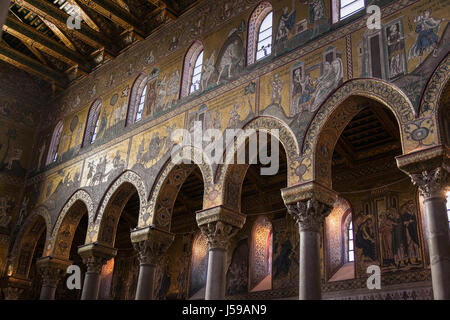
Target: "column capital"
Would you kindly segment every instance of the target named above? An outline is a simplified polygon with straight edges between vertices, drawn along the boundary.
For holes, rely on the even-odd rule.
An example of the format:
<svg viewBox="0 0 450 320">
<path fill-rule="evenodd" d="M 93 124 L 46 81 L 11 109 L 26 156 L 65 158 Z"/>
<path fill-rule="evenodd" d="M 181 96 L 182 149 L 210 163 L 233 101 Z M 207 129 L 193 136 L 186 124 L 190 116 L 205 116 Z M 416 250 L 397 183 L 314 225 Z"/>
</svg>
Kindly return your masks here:
<svg viewBox="0 0 450 320">
<path fill-rule="evenodd" d="M 5 300 L 19 300 L 21 295 L 24 291 L 28 289 L 32 286 L 32 282 L 30 280 L 17 278 L 13 277 L 5 277 L 1 279 L 1 287 L 5 297 Z"/>
<path fill-rule="evenodd" d="M 299 201 L 294 204 L 288 204 L 287 206 L 288 212 L 293 218 L 299 226 L 300 231 L 310 231 L 319 232 L 323 224 L 325 219 L 330 213 L 333 207 L 329 205 L 314 199 L 308 199 L 310 200 Z"/>
<path fill-rule="evenodd" d="M 418 187 L 425 199 L 433 197 L 438 197 L 445 198 L 445 190 L 448 186 L 450 173 L 450 149 L 446 146 L 442 145 L 409 153 L 398 157 L 396 157 L 397 165 L 401 170 L 410 176 L 413 184 Z"/>
<path fill-rule="evenodd" d="M 338 197 L 336 192 L 316 182 L 312 181 L 302 184 L 296 185 L 282 189 L 281 190 L 281 194 L 284 202 L 286 206 L 300 202 L 311 200 L 316 200 L 331 207 L 333 206 Z"/>
<path fill-rule="evenodd" d="M 196 214 L 197 223 L 201 231 L 208 239 L 208 244 L 210 249 L 212 248 L 227 249 L 231 238 L 242 228 L 246 220 L 246 216 L 240 213 L 231 210 L 223 206 L 217 206 L 215 207 L 199 211 Z"/>
<path fill-rule="evenodd" d="M 117 252 L 117 249 L 104 245 L 95 242 L 90 244 L 84 245 L 78 247 L 78 253 L 81 257 L 83 259 L 83 263 L 86 264 L 88 273 L 101 273 L 102 267 L 107 261 L 116 256 Z"/>
<path fill-rule="evenodd" d="M 66 272 L 68 266 L 72 264 L 72 262 L 68 260 L 57 259 L 53 257 L 48 256 L 44 257 L 38 259 L 36 263 L 38 272 L 42 278 L 42 285 L 47 286 L 56 287 L 61 278 L 63 277 Z"/>
<path fill-rule="evenodd" d="M 432 170 L 426 170 L 419 174 L 410 174 L 411 179 L 413 184 L 418 187 L 422 195 L 427 199 L 434 197 L 438 197 L 445 198 L 445 193 L 448 186 L 448 178 L 450 175 L 450 169 L 445 167 L 438 167 Z"/>
<path fill-rule="evenodd" d="M 162 230 L 156 229 L 153 225 L 148 227 L 142 228 L 132 230 L 131 235 L 131 240 L 135 249 L 138 253 L 138 257 L 141 265 L 145 265 L 148 264 L 152 265 L 156 265 L 161 257 L 168 249 L 172 243 L 175 237 L 175 235 Z"/>
</svg>

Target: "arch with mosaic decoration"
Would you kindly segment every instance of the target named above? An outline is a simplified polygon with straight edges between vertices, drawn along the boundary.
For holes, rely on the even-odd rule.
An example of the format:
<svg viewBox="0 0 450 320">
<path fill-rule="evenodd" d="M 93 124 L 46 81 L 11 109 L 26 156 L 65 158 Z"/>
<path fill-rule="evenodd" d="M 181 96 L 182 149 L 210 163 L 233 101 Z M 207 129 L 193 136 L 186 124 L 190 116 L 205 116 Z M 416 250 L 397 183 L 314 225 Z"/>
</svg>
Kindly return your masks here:
<svg viewBox="0 0 450 320">
<path fill-rule="evenodd" d="M 378 79 L 356 79 L 348 81 L 338 88 L 321 106 L 317 111 L 308 128 L 303 142 L 299 169 L 297 173 L 299 174 L 301 183 L 313 180 L 331 189 L 331 162 L 332 152 L 342 132 L 353 117 L 357 114 L 369 103 L 377 103 L 387 107 L 394 115 L 397 121 L 400 132 L 400 137 L 403 153 L 407 153 L 417 148 L 432 146 L 438 143 L 435 117 L 418 117 L 408 97 L 398 87 Z"/>
<path fill-rule="evenodd" d="M 203 161 L 194 161 L 194 159 L 203 160 L 203 152 L 197 148 L 190 146 L 186 146 L 183 148 L 179 148 L 173 152 L 158 174 L 149 197 L 147 211 L 140 217 L 138 227 L 144 227 L 152 224 L 163 230 L 169 230 L 172 214 L 173 207 L 179 191 L 186 180 L 197 166 L 200 170 L 202 175 L 204 187 L 203 200 L 203 209 L 211 207 L 219 193 L 216 189 L 213 182 L 213 174 L 211 166 L 207 163 Z"/>
<path fill-rule="evenodd" d="M 296 137 L 290 128 L 282 120 L 269 116 L 259 116 L 248 122 L 241 130 L 252 129 L 256 132 L 264 132 L 269 134 L 274 133 L 274 130 L 278 130 L 278 136 L 274 136 L 280 143 L 284 149 L 287 159 L 287 186 L 291 186 L 298 183 L 298 177 L 295 172 L 299 164 L 298 160 L 299 150 L 299 146 Z M 220 186 L 218 190 L 222 190 L 221 197 L 216 204 L 223 204 L 230 208 L 234 208 L 238 212 L 240 212 L 240 197 L 242 186 L 249 164 L 225 163 L 217 167 L 216 176 L 216 185 Z M 234 154 L 241 151 L 235 152 L 234 143 L 230 143 L 225 150 L 225 159 L 234 156 Z M 240 131 L 237 137 L 237 141 L 246 135 L 245 131 Z M 244 146 L 242 145 L 239 150 Z"/>
<path fill-rule="evenodd" d="M 84 190 L 80 189 L 73 194 L 66 203 L 60 213 L 53 229 L 50 243 L 52 250 L 52 254 L 50 255 L 63 259 L 68 259 L 74 235 L 83 216 L 86 214 L 88 215 L 88 224 L 92 224 L 94 220 L 94 204 L 90 195 Z"/>
<path fill-rule="evenodd" d="M 450 54 L 448 54 L 441 62 L 435 70 L 429 80 L 423 94 L 419 110 L 422 117 L 434 117 L 438 120 L 437 122 L 439 137 L 439 142 L 442 144 L 450 145 L 450 100 L 450 84 L 449 80 L 450 76 Z"/>
<path fill-rule="evenodd" d="M 137 192 L 139 199 L 139 214 L 141 214 L 143 210 L 147 206 L 146 197 L 146 190 L 145 185 L 141 177 L 133 171 L 127 170 L 118 177 L 109 187 L 102 200 L 93 223 L 89 223 L 88 231 L 86 237 L 86 243 L 98 242 L 106 245 L 113 246 L 115 241 L 115 237 L 120 217 L 125 206 L 131 197 Z"/>
<path fill-rule="evenodd" d="M 46 207 L 42 206 L 38 206 L 27 218 L 18 233 L 10 255 L 12 259 L 12 276 L 17 278 L 28 279 L 31 265 L 38 241 L 45 231 L 45 244 L 42 256 L 46 256 L 46 249 L 51 237 L 51 217 Z"/>
</svg>

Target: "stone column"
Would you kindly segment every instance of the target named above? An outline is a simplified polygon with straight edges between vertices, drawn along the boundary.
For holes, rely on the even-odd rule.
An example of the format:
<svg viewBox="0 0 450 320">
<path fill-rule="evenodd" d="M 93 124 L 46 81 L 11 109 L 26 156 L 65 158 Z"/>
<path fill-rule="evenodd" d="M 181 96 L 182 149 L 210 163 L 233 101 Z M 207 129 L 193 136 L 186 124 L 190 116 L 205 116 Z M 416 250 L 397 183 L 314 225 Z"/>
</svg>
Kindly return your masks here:
<svg viewBox="0 0 450 320">
<path fill-rule="evenodd" d="M 10 4 L 10 0 L 2 0 L 0 3 L 0 38 L 2 34 L 2 28 L 6 20 L 7 15 Z"/>
<path fill-rule="evenodd" d="M 226 288 L 226 272 L 228 248 L 230 243 L 230 239 L 241 229 L 244 224 L 246 219 L 245 215 L 234 212 L 222 206 L 219 206 L 197 212 L 196 219 L 201 231 L 208 238 L 208 254 L 207 279 L 206 285 L 205 300 L 224 300 Z"/>
<path fill-rule="evenodd" d="M 135 298 L 135 300 L 154 300 L 154 279 L 156 267 L 161 257 L 167 250 L 173 242 L 175 235 L 161 230 L 156 229 L 152 226 L 133 230 L 131 234 L 131 238 L 135 249 L 138 253 L 138 258 L 140 263 L 138 280 Z"/>
<path fill-rule="evenodd" d="M 446 188 L 448 188 L 448 180 L 449 172 L 448 168 L 439 167 L 431 171 L 424 171 L 420 174 L 411 174 L 412 181 L 419 189 L 423 199 L 426 222 L 426 236 L 430 257 L 431 272 L 432 276 L 433 294 L 435 300 L 450 300 L 450 244 L 448 220 L 446 205 Z"/>
<path fill-rule="evenodd" d="M 67 260 L 61 260 L 56 258 L 50 257 L 44 257 L 37 260 L 37 266 L 38 272 L 42 278 L 42 285 L 40 295 L 40 300 L 54 300 L 57 286 L 59 282 L 63 277 L 66 273 L 67 267 L 72 263 Z"/>
<path fill-rule="evenodd" d="M 318 300 L 322 299 L 321 290 L 321 261 L 320 254 L 321 234 L 326 216 L 328 216 L 337 197 L 334 192 L 315 183 L 307 183 L 309 184 L 287 188 L 282 190 L 282 195 L 288 209 L 288 213 L 294 218 L 299 227 L 299 300 Z"/>
<path fill-rule="evenodd" d="M 450 239 L 448 221 L 446 206 L 446 190 L 449 190 L 450 160 L 450 149 L 445 146 L 438 146 L 396 157 L 398 167 L 410 176 L 413 184 L 418 187 L 419 191 L 423 197 L 424 210 L 424 214 L 426 221 L 426 229 L 424 232 L 428 246 L 430 261 L 434 300 L 450 300 Z"/>
<path fill-rule="evenodd" d="M 87 272 L 86 272 L 83 286 L 81 300 L 97 300 L 98 298 L 101 277 L 101 273 L 103 265 L 109 260 L 115 256 L 118 251 L 114 248 L 96 243 L 84 245 L 79 247 L 78 252 L 82 258 L 87 267 Z"/>
</svg>

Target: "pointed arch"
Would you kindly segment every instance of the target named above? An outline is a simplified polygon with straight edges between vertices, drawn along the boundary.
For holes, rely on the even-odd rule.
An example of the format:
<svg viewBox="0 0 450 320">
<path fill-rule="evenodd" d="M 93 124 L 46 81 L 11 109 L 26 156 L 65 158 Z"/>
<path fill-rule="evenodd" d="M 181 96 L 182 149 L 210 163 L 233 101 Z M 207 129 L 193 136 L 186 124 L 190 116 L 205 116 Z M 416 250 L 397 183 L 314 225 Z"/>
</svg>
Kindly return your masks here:
<svg viewBox="0 0 450 320">
<path fill-rule="evenodd" d="M 64 121 L 60 120 L 55 127 L 53 131 L 52 138 L 50 143 L 47 157 L 46 161 L 46 165 L 48 165 L 56 161 L 58 156 L 58 150 L 60 145 L 61 137 L 63 129 L 63 122 Z"/>
<path fill-rule="evenodd" d="M 204 48 L 203 44 L 200 40 L 196 40 L 189 48 L 185 56 L 183 66 L 183 71 L 182 75 L 180 95 L 180 99 L 185 97 L 194 92 L 200 89 L 200 81 L 199 83 L 199 89 L 192 91 L 191 88 L 193 77 L 195 75 L 198 73 L 193 71 L 200 71 L 200 80 L 201 82 L 201 74 L 203 70 L 203 61 L 201 61 L 200 69 L 196 64 L 197 60 L 203 52 L 203 48 Z"/>
<path fill-rule="evenodd" d="M 284 149 L 287 159 L 287 185 L 290 186 L 298 183 L 298 177 L 295 172 L 295 169 L 298 164 L 298 160 L 299 148 L 297 140 L 293 132 L 282 120 L 269 116 L 259 116 L 248 122 L 241 130 L 237 130 L 237 138 L 238 144 L 241 140 L 244 144 L 238 147 L 238 153 L 245 144 L 244 139 L 249 133 L 258 131 L 267 133 L 280 142 Z M 243 164 L 227 163 L 226 162 L 217 167 L 215 180 L 219 190 L 221 191 L 220 196 L 216 201 L 216 205 L 223 204 L 240 212 L 240 197 L 235 195 L 241 195 L 242 184 L 244 180 L 249 164 Z M 231 159 L 235 153 L 234 144 L 233 142 L 226 146 L 225 155 L 225 159 Z M 277 135 L 273 134 L 277 131 Z"/>
<path fill-rule="evenodd" d="M 263 1 L 257 5 L 250 16 L 248 24 L 247 47 L 247 65 L 250 65 L 256 62 L 258 36 L 262 22 L 273 9 L 271 3 L 268 1 Z"/>
<path fill-rule="evenodd" d="M 94 217 L 94 205 L 91 196 L 84 190 L 77 190 L 66 203 L 60 213 L 52 232 L 51 239 L 47 249 L 52 251 L 51 255 L 63 259 L 69 259 L 70 250 L 74 235 L 82 217 L 86 214 L 88 215 L 88 223 L 92 224 Z"/>
<path fill-rule="evenodd" d="M 300 164 L 296 171 L 302 184 L 313 180 L 326 187 L 331 189 L 331 162 L 332 152 L 340 135 L 352 118 L 370 102 L 385 106 L 393 113 L 399 126 L 402 149 L 404 154 L 418 148 L 423 148 L 437 143 L 436 122 L 434 118 L 418 118 L 410 101 L 404 93 L 394 85 L 378 79 L 355 79 L 346 82 L 336 90 L 317 110 L 306 132 L 301 151 Z"/>
<path fill-rule="evenodd" d="M 136 79 L 133 85 L 130 96 L 126 122 L 127 126 L 139 121 L 142 119 L 142 115 L 145 108 L 145 104 L 147 103 L 146 98 L 148 86 L 147 85 L 148 81 L 148 77 L 145 73 L 141 73 Z"/>
<path fill-rule="evenodd" d="M 201 150 L 191 146 L 190 145 L 173 152 L 171 157 L 165 164 L 158 175 L 149 197 L 147 210 L 140 218 L 138 226 L 143 227 L 153 224 L 164 230 L 170 229 L 171 212 L 178 193 L 184 182 L 194 169 L 198 166 L 202 175 L 204 187 L 203 208 L 209 208 L 219 194 L 215 187 L 213 181 L 213 175 L 211 166 L 204 162 L 197 164 L 193 163 L 193 159 L 202 159 L 203 154 Z"/>
<path fill-rule="evenodd" d="M 102 200 L 93 223 L 89 224 L 86 243 L 89 243 L 97 241 L 107 245 L 114 246 L 115 236 L 120 216 L 129 199 L 136 193 L 139 195 L 139 215 L 141 215 L 143 211 L 147 206 L 146 197 L 146 189 L 141 177 L 135 172 L 128 170 L 121 174 L 112 184 L 108 189 L 103 199 Z"/>
<path fill-rule="evenodd" d="M 440 144 L 450 145 L 450 111 L 449 107 L 450 101 L 450 84 L 449 80 L 450 76 L 450 54 L 448 54 L 441 62 L 435 70 L 427 84 L 423 94 L 419 110 L 420 117 L 433 117 L 437 119 L 437 123 L 439 135 L 439 140 Z"/>
<path fill-rule="evenodd" d="M 43 205 L 35 209 L 25 221 L 18 234 L 14 244 L 10 255 L 13 262 L 13 268 L 12 277 L 23 279 L 28 279 L 30 269 L 37 243 L 41 236 L 45 233 L 45 241 L 46 245 L 50 242 L 51 236 L 51 218 L 49 212 Z M 46 255 L 46 247 L 44 247 L 43 257 Z"/>
<path fill-rule="evenodd" d="M 92 104 L 89 111 L 88 115 L 83 142 L 83 146 L 87 146 L 91 144 L 95 141 L 98 128 L 98 124 L 100 117 L 100 113 L 102 105 L 102 100 L 98 97 Z"/>
</svg>

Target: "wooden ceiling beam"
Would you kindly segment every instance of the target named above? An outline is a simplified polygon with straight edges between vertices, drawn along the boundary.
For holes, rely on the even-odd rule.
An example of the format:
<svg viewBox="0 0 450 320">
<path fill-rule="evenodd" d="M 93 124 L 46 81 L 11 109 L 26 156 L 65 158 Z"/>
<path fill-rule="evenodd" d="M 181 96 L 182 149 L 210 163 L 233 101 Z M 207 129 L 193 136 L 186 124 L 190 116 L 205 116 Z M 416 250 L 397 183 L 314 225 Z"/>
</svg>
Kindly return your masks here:
<svg viewBox="0 0 450 320">
<path fill-rule="evenodd" d="M 335 151 L 343 158 L 345 162 L 349 167 L 353 167 L 355 166 L 355 162 L 356 156 L 350 143 L 346 140 L 344 136 L 341 135 L 335 147 Z"/>
<path fill-rule="evenodd" d="M 83 21 L 80 29 L 68 29 L 67 22 L 70 16 L 64 11 L 59 9 L 46 1 L 36 0 L 13 0 L 11 1 L 29 10 L 56 25 L 59 29 L 72 36 L 81 40 L 91 46 L 98 49 L 105 49 L 105 55 L 109 58 L 114 58 L 119 50 L 113 43 L 105 39 L 105 37 L 100 33 L 91 28 Z"/>
<path fill-rule="evenodd" d="M 36 47 L 40 50 L 64 62 L 69 65 L 78 65 L 81 72 L 88 73 L 92 70 L 89 62 L 85 60 L 83 56 L 77 52 L 72 50 L 56 41 L 49 38 L 35 29 L 21 22 L 16 18 L 9 16 L 2 30 L 29 44 Z"/>
<path fill-rule="evenodd" d="M 133 16 L 127 11 L 121 7 L 110 0 L 78 0 L 76 1 L 92 9 L 97 12 L 103 16 L 116 23 L 126 30 L 133 30 L 139 38 L 143 39 L 145 37 L 145 33 L 139 28 L 140 22 Z"/>
<path fill-rule="evenodd" d="M 393 138 L 400 139 L 400 135 L 399 130 L 397 126 L 388 115 L 384 109 L 384 108 L 379 107 L 374 105 L 371 109 L 374 114 L 386 130 Z"/>
<path fill-rule="evenodd" d="M 158 8 L 151 13 L 155 13 L 159 11 L 165 11 L 166 16 L 173 20 L 176 20 L 178 17 L 177 11 L 173 9 L 167 2 L 168 1 L 154 0 L 146 0 L 150 3 Z"/>
<path fill-rule="evenodd" d="M 5 22 L 7 17 L 10 4 L 10 0 L 2 0 L 0 4 L 0 38 L 2 34 L 2 28 L 1 28 Z"/>
<path fill-rule="evenodd" d="M 69 82 L 66 76 L 62 73 L 58 72 L 36 60 L 20 52 L 9 47 L 4 41 L 0 41 L 0 60 L 4 61 L 20 69 L 35 75 L 53 84 L 59 88 L 63 89 L 67 88 Z"/>
</svg>

